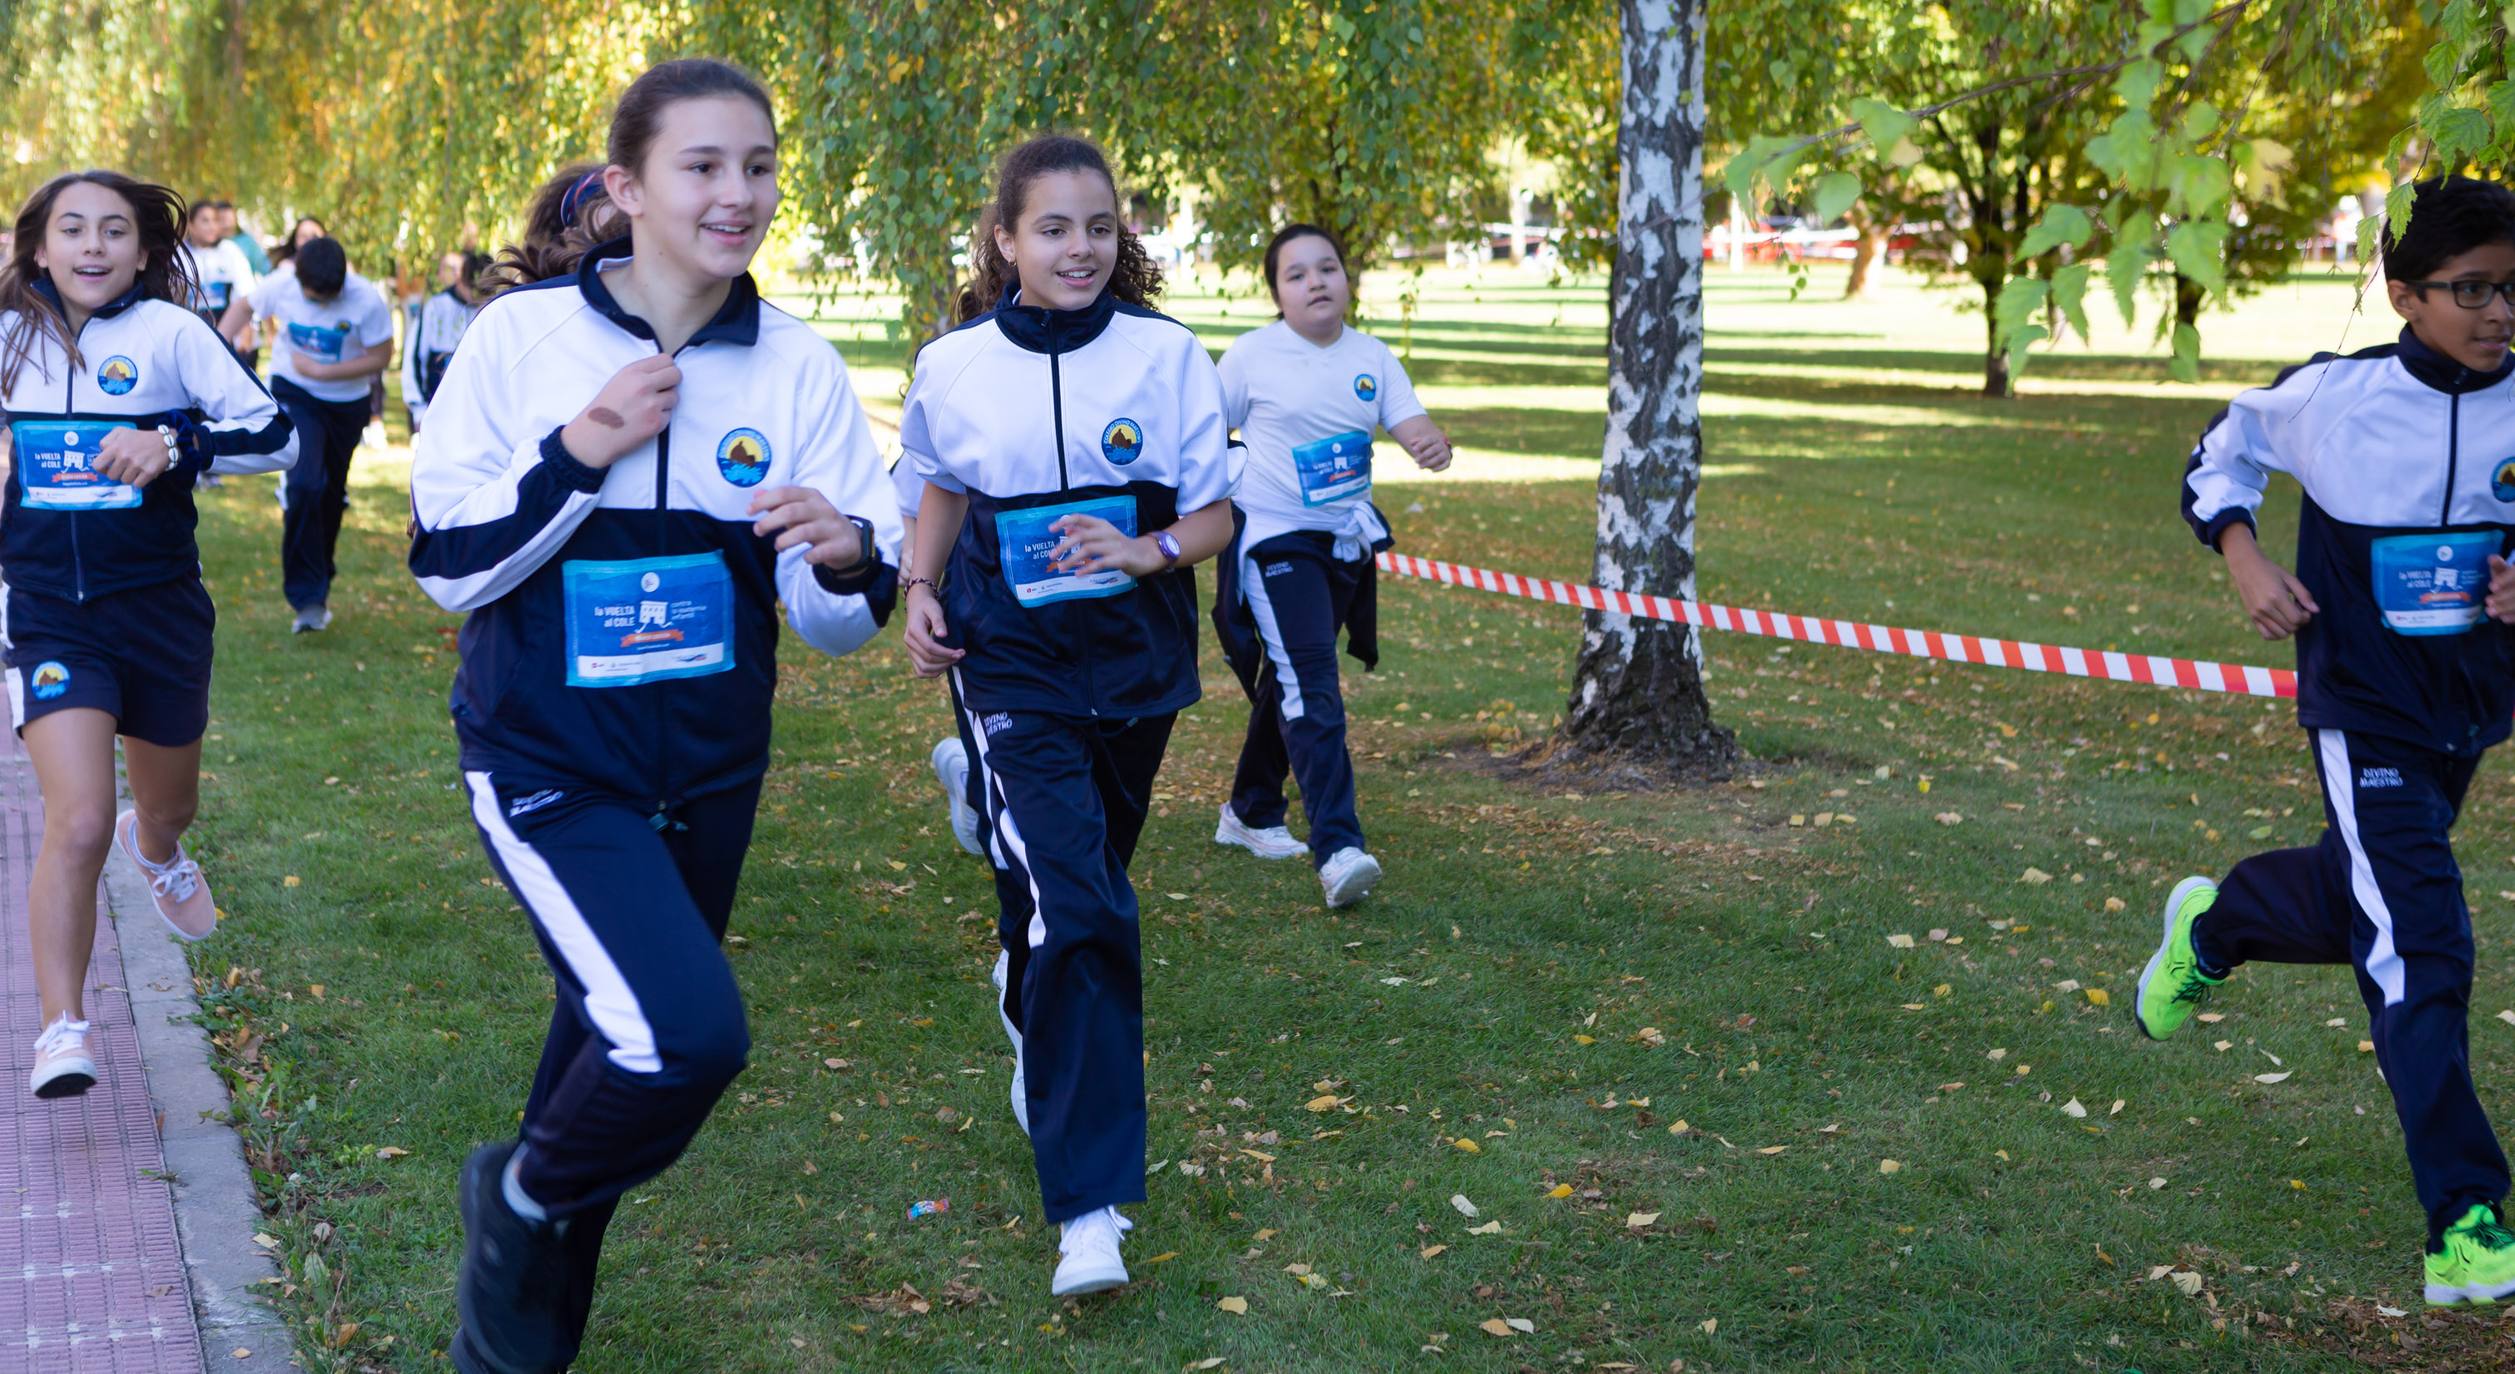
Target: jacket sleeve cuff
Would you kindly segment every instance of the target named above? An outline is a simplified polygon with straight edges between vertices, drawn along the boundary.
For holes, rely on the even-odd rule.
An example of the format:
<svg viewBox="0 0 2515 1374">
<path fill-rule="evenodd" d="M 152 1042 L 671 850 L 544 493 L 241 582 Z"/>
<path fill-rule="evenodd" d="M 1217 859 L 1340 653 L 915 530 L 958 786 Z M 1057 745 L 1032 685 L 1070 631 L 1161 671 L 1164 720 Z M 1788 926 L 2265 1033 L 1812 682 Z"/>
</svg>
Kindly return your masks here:
<svg viewBox="0 0 2515 1374">
<path fill-rule="evenodd" d="M 2220 540 L 2229 527 L 2241 523 L 2249 529 L 2258 530 L 2252 511 L 2241 507 L 2230 507 L 2209 520 L 2198 531 L 2201 541 L 2214 551 L 2220 551 Z"/>
<path fill-rule="evenodd" d="M 542 441 L 540 451 L 542 459 L 565 484 L 575 490 L 591 493 L 600 489 L 604 478 L 604 471 L 584 464 L 567 450 L 562 439 L 563 428 L 554 428 Z"/>
<path fill-rule="evenodd" d="M 837 596 L 862 595 L 877 626 L 885 626 L 897 602 L 898 586 L 898 569 L 876 558 L 843 571 L 834 571 L 818 564 L 812 568 L 815 583 L 824 591 Z"/>
<path fill-rule="evenodd" d="M 161 423 L 173 430 L 175 439 L 170 465 L 171 471 L 196 477 L 207 472 L 215 459 L 203 441 L 202 429 L 195 417 L 183 411 L 170 411 L 157 416 L 149 425 L 150 429 Z"/>
</svg>

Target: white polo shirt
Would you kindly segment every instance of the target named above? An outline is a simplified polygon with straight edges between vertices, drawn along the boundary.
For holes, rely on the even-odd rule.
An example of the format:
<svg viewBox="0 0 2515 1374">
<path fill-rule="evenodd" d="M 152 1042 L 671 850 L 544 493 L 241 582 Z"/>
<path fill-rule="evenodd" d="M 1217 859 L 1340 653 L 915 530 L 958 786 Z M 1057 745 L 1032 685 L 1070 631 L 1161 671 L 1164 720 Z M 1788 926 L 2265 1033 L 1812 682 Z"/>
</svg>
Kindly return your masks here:
<svg viewBox="0 0 2515 1374">
<path fill-rule="evenodd" d="M 1237 428 L 1247 449 L 1246 468 L 1234 500 L 1247 518 L 1242 547 L 1294 530 L 1317 530 L 1337 536 L 1338 556 L 1354 560 L 1388 531 L 1371 506 L 1372 435 L 1426 413 L 1395 353 L 1378 339 L 1348 326 L 1325 348 L 1312 344 L 1281 319 L 1235 339 L 1220 363 L 1227 419 Z"/>
<path fill-rule="evenodd" d="M 247 294 L 256 283 L 248 258 L 234 242 L 222 241 L 208 248 L 198 247 L 187 238 L 179 245 L 202 296 L 193 306 L 214 324 L 234 300 Z"/>
<path fill-rule="evenodd" d="M 314 380 L 304 377 L 296 368 L 300 359 L 330 363 L 352 359 L 393 338 L 393 313 L 382 295 L 368 280 L 351 271 L 332 300 L 317 302 L 307 297 L 293 271 L 267 277 L 248 294 L 255 320 L 276 319 L 281 326 L 279 346 L 272 353 L 270 372 L 317 399 L 335 402 L 357 401 L 369 395 L 369 378 Z"/>
</svg>

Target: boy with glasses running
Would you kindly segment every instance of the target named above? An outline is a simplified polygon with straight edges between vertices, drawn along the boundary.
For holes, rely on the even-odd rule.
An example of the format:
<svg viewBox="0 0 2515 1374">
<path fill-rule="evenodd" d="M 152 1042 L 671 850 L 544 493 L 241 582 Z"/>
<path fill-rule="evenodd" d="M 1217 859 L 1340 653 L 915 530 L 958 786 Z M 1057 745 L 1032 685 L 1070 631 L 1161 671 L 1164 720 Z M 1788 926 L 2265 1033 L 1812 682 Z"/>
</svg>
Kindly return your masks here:
<svg viewBox="0 0 2515 1374">
<path fill-rule="evenodd" d="M 2407 325 L 2396 342 L 2342 357 L 2327 353 L 2236 399 L 2206 430 L 2190 460 L 2181 505 L 2200 540 L 2222 554 L 2248 616 L 2265 639 L 2297 638 L 2298 721 L 2311 735 L 2328 821 L 2318 844 L 2250 856 L 2218 882 L 2191 876 L 2174 887 L 2163 910 L 2163 939 L 2140 979 L 2135 1015 L 2148 1038 L 2166 1039 L 2245 961 L 2350 965 L 2367 1009 L 2379 1067 L 2394 1099 L 2426 1228 L 2425 1298 L 2437 1306 L 2492 1302 L 2515 1293 L 2515 1236 L 2504 1225 L 2509 1165 L 2475 1092 L 2466 1037 L 2475 941 L 2449 836 L 2483 752 L 2509 737 L 2515 694 L 2515 574 L 2503 558 L 2515 527 L 2515 412 L 2515 192 L 2458 176 L 2419 182 L 2408 227 L 2382 243 L 2388 297 Z M 2294 574 L 2273 563 L 2256 544 L 2254 518 L 2271 473 L 2286 471 L 2304 488 Z"/>
</svg>

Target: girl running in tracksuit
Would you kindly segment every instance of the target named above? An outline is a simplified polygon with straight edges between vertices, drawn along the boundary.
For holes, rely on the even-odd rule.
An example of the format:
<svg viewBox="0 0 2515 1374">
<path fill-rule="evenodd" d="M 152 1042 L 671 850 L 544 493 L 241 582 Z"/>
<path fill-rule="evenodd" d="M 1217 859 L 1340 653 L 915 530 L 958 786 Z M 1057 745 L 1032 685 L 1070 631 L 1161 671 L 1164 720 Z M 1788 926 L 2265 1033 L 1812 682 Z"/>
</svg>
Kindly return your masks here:
<svg viewBox="0 0 2515 1374">
<path fill-rule="evenodd" d="M 461 1194 L 467 1238 L 451 1359 L 465 1374 L 537 1374 L 564 1369 L 580 1344 L 601 1232 L 619 1196 L 676 1160 L 745 1062 L 749 1045 L 742 998 L 721 947 L 767 764 L 780 603 L 793 629 L 822 652 L 844 654 L 873 637 L 896 597 L 897 512 L 866 422 L 837 353 L 806 324 L 762 302 L 747 270 L 779 203 L 777 137 L 767 95 L 738 68 L 698 58 L 661 64 L 630 85 L 613 118 L 605 182 L 631 232 L 588 253 L 572 273 L 496 297 L 472 325 L 431 408 L 413 460 L 414 574 L 440 606 L 469 613 L 451 703 L 473 815 L 493 865 L 528 913 L 561 991 L 518 1141 L 482 1146 L 463 1168 Z"/>
<path fill-rule="evenodd" d="M 1279 320 L 1236 339 L 1220 364 L 1228 414 L 1248 449 L 1247 474 L 1235 499 L 1244 521 L 1221 565 L 1216 632 L 1253 706 L 1229 801 L 1222 805 L 1215 840 L 1275 860 L 1306 852 L 1285 826 L 1287 774 L 1298 778 L 1309 825 L 1308 852 L 1331 908 L 1359 901 L 1383 876 L 1360 827 L 1336 657 L 1337 635 L 1346 631 L 1348 650 L 1368 668 L 1377 664 L 1375 553 L 1390 546 L 1389 530 L 1371 498 L 1373 432 L 1384 428 L 1428 471 L 1446 470 L 1452 455 L 1448 439 L 1420 405 L 1400 361 L 1384 343 L 1345 324 L 1353 293 L 1341 246 L 1328 230 L 1297 223 L 1276 232 L 1263 255 L 1266 280 L 1279 308 Z"/>
<path fill-rule="evenodd" d="M 483 276 L 491 265 L 486 255 L 475 252 L 459 255 L 456 280 L 420 305 L 416 327 L 405 347 L 404 398 L 415 431 L 424 423 L 427 406 L 442 382 L 456 348 L 482 304 Z"/>
<path fill-rule="evenodd" d="M 1098 1292 L 1124 1284 L 1119 1205 L 1143 1200 L 1146 1131 L 1138 906 L 1127 872 L 1175 714 L 1198 698 L 1193 577 L 1187 570 L 1226 544 L 1238 459 L 1227 443 L 1219 379 L 1192 332 L 1148 308 L 1160 275 L 1122 223 L 1113 181 L 1101 152 L 1081 139 L 1048 136 L 1011 151 L 973 243 L 976 280 L 959 301 L 960 327 L 922 348 L 903 411 L 902 454 L 926 480 L 914 563 L 905 577 L 906 646 L 920 675 L 951 674 L 986 796 L 1001 913 L 1001 1014 L 1013 1039 L 1046 1219 L 1063 1224 L 1055 1295 Z"/>
<path fill-rule="evenodd" d="M 44 800 L 44 830 L 27 897 L 43 1023 L 29 1085 L 39 1098 L 82 1094 L 98 1079 L 81 997 L 96 923 L 95 892 L 108 847 L 118 845 L 148 875 L 155 910 L 186 940 L 209 936 L 217 918 L 210 890 L 179 840 L 195 814 L 213 654 L 214 610 L 200 575 L 192 485 L 205 472 L 259 473 L 287 467 L 297 452 L 289 421 L 216 332 L 188 307 L 197 293 L 177 249 L 185 216 L 172 191 L 103 170 L 58 176 L 38 190 L 15 220 L 13 251 L 0 273 L 0 413 L 9 421 L 10 467 L 0 534 L 10 708 Z M 115 738 L 120 735 L 134 807 L 115 816 Z"/>
</svg>

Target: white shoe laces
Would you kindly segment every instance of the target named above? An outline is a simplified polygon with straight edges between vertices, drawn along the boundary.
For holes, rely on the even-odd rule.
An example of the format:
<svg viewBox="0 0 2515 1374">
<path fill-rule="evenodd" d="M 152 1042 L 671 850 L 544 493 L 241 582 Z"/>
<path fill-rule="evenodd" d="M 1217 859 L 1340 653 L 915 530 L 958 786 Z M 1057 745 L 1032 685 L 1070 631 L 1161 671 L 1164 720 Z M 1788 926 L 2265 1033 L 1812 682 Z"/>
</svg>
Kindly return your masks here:
<svg viewBox="0 0 2515 1374">
<path fill-rule="evenodd" d="M 189 899 L 200 885 L 201 875 L 197 864 L 179 850 L 177 858 L 166 866 L 151 872 L 151 888 L 156 895 L 179 902 Z"/>
<path fill-rule="evenodd" d="M 1114 1207 L 1103 1207 L 1064 1224 L 1059 1247 L 1061 1254 L 1071 1254 L 1080 1245 L 1094 1238 L 1095 1233 L 1104 1233 L 1111 1248 L 1115 1249 L 1125 1233 L 1133 1229 L 1134 1223 Z"/>
<path fill-rule="evenodd" d="M 91 1028 L 91 1022 L 83 1020 L 73 1021 L 65 1014 L 57 1018 L 40 1033 L 35 1042 L 36 1053 L 43 1057 L 83 1050 L 86 1036 Z"/>
</svg>

